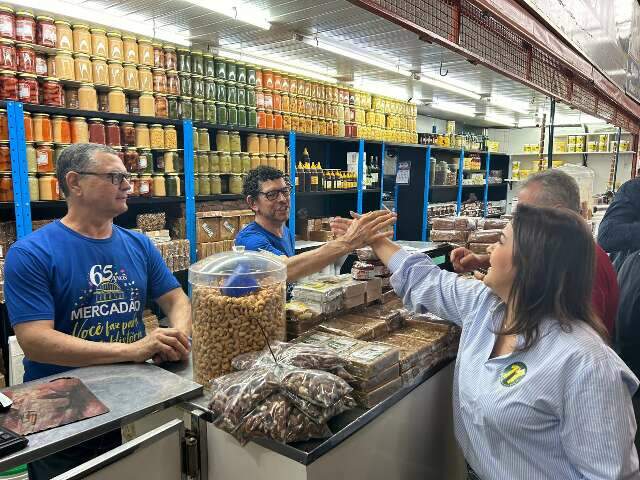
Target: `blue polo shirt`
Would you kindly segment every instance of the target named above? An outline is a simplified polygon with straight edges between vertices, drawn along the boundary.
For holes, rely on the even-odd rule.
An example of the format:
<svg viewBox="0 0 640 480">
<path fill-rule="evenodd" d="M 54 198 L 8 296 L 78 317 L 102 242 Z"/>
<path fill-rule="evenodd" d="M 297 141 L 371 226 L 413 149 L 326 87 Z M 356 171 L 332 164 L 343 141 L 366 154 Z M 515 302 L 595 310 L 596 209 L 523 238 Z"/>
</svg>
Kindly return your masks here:
<svg viewBox="0 0 640 480">
<path fill-rule="evenodd" d="M 280 256 L 285 255 L 290 258 L 295 255 L 295 249 L 290 234 L 289 230 L 285 225 L 283 228 L 283 236 L 279 237 L 265 229 L 256 222 L 252 222 L 239 232 L 235 240 L 235 245 L 243 246 L 248 250 L 255 251 L 264 250 Z"/>
</svg>

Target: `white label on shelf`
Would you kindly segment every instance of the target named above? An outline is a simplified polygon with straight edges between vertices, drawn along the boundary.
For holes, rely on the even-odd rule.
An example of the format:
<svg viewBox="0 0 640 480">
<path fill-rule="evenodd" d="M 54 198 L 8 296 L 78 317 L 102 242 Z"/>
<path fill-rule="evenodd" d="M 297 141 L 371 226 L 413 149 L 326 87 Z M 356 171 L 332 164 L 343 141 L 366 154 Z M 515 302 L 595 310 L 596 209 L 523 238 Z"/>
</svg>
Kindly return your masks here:
<svg viewBox="0 0 640 480">
<path fill-rule="evenodd" d="M 23 41 L 29 41 L 29 39 L 34 40 L 33 36 L 33 32 L 32 23 L 27 21 L 21 20 L 16 20 L 16 36 L 23 37 Z"/>
<path fill-rule="evenodd" d="M 30 88 L 28 84 L 21 83 L 20 85 L 19 83 L 19 98 L 22 99 L 29 99 L 30 97 Z"/>
<path fill-rule="evenodd" d="M 46 165 L 49 163 L 48 156 L 46 152 L 39 152 L 37 156 L 37 164 L 40 165 Z"/>
<path fill-rule="evenodd" d="M 144 194 L 149 193 L 150 189 L 149 183 L 147 182 L 141 182 L 140 185 L 140 194 Z"/>
</svg>

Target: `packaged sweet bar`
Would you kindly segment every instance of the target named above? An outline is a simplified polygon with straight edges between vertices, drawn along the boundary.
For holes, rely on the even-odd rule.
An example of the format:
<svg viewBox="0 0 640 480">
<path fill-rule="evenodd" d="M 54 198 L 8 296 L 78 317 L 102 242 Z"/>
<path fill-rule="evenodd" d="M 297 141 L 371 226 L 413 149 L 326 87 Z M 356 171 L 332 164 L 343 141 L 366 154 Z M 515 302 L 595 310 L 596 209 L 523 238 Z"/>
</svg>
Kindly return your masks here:
<svg viewBox="0 0 640 480">
<path fill-rule="evenodd" d="M 465 243 L 467 240 L 469 232 L 460 230 L 437 230 L 435 229 L 431 231 L 430 240 L 434 242 L 448 242 Z"/>
<path fill-rule="evenodd" d="M 402 379 L 399 377 L 386 384 L 370 392 L 362 392 L 355 390 L 351 393 L 361 407 L 366 408 L 371 408 L 380 403 L 400 389 L 402 386 Z"/>
<path fill-rule="evenodd" d="M 502 230 L 493 229 L 495 230 L 478 230 L 471 233 L 468 238 L 469 243 L 479 243 L 492 244 L 499 241 L 502 233 Z"/>
<path fill-rule="evenodd" d="M 399 364 L 394 364 L 376 375 L 365 379 L 357 377 L 352 377 L 352 380 L 348 383 L 356 390 L 363 392 L 369 392 L 378 388 L 399 377 L 400 375 L 400 368 Z"/>
<path fill-rule="evenodd" d="M 328 278 L 316 281 L 300 282 L 293 288 L 292 293 L 293 298 L 304 302 L 325 303 L 340 297 L 343 295 L 343 288 L 339 279 L 335 278 L 331 279 Z"/>
<path fill-rule="evenodd" d="M 380 339 L 380 342 L 399 349 L 400 351 L 400 356 L 399 360 L 401 373 L 403 373 L 416 365 L 433 352 L 430 342 L 420 339 L 394 333 Z"/>
<path fill-rule="evenodd" d="M 488 230 L 498 229 L 500 230 L 504 229 L 509 222 L 509 221 L 510 220 L 501 218 L 502 219 L 485 219 L 483 225 L 483 229 Z"/>
<path fill-rule="evenodd" d="M 493 244 L 491 243 L 470 243 L 469 246 L 469 250 L 474 253 L 477 254 L 484 255 L 488 253 L 487 249 Z"/>
<path fill-rule="evenodd" d="M 353 264 L 351 272 L 353 279 L 358 280 L 367 280 L 372 278 L 375 276 L 374 267 L 372 264 L 360 261 L 358 261 Z"/>
<path fill-rule="evenodd" d="M 384 335 L 388 332 L 386 321 L 367 317 L 350 314 L 347 314 L 323 323 L 319 325 L 319 330 L 339 335 L 346 336 L 362 340 L 374 340 Z"/>
<path fill-rule="evenodd" d="M 440 218 L 434 218 L 432 228 L 435 230 L 447 230 L 470 231 L 476 229 L 476 219 L 469 217 L 442 217 Z"/>
</svg>

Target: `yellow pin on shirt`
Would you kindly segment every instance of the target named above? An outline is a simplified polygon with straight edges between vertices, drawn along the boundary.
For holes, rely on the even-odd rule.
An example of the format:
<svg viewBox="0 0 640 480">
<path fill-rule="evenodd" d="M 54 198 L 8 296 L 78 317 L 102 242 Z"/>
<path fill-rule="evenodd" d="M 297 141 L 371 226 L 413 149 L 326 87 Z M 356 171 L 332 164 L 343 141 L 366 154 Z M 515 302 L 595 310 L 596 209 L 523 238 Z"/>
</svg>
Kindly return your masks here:
<svg viewBox="0 0 640 480">
<path fill-rule="evenodd" d="M 525 376 L 527 372 L 527 368 L 525 364 L 521 362 L 515 362 L 506 367 L 501 375 L 501 384 L 506 387 L 510 387 L 515 385 L 521 381 Z"/>
</svg>

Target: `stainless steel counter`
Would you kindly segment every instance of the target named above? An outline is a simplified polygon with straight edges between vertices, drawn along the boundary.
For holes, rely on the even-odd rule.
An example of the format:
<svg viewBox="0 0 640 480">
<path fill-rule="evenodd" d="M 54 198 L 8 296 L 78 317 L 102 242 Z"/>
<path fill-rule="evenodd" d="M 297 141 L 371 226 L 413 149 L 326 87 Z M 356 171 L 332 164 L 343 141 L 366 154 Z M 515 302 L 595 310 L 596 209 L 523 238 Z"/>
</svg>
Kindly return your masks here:
<svg viewBox="0 0 640 480">
<path fill-rule="evenodd" d="M 18 390 L 28 385 L 46 382 L 58 377 L 74 377 L 79 379 L 110 409 L 109 413 L 28 436 L 29 444 L 27 448 L 0 459 L 0 472 L 42 458 L 113 430 L 149 414 L 200 396 L 202 392 L 202 386 L 193 382 L 188 378 L 178 376 L 151 364 L 118 364 L 77 369 L 4 390 Z"/>
</svg>

